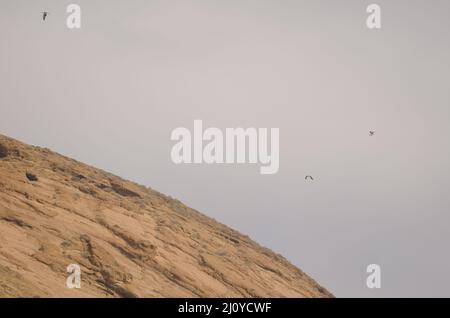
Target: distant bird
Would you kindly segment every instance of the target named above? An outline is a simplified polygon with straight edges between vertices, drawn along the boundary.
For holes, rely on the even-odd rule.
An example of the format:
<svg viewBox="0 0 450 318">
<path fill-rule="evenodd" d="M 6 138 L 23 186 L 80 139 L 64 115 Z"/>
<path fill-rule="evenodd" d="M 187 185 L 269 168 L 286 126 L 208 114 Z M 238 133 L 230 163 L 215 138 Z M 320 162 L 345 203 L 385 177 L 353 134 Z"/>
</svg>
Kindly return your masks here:
<svg viewBox="0 0 450 318">
<path fill-rule="evenodd" d="M 369 136 L 373 136 L 375 133 L 375 131 L 369 131 Z"/>
<path fill-rule="evenodd" d="M 305 175 L 305 180 L 311 179 L 309 180 L 314 180 L 312 176 L 308 175 L 306 177 Z"/>
<path fill-rule="evenodd" d="M 48 12 L 44 11 L 43 13 L 42 11 L 42 15 L 43 21 L 45 21 L 48 15 Z"/>
</svg>

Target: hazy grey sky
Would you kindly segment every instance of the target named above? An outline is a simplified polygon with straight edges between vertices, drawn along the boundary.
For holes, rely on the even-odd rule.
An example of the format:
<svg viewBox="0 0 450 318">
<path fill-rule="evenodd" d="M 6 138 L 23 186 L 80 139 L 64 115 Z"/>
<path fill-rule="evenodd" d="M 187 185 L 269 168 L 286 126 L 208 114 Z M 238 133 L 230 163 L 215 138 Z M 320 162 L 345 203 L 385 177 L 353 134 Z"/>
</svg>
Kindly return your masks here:
<svg viewBox="0 0 450 318">
<path fill-rule="evenodd" d="M 450 90 L 450 1 L 345 1 L 183 0 L 177 1 L 125 0 L 83 0 L 59 1 L 0 0 L 0 132 L 28 143 L 43 146 L 166 193 L 242 232 L 286 257 L 338 296 L 376 297 L 385 296 L 450 296 L 450 195 L 450 151 L 449 146 Z M 259 165 L 174 165 L 170 159 L 171 131 L 180 126 L 192 129 L 194 119 L 201 119 L 206 127 L 280 127 L 280 172 L 275 175 L 259 175 Z M 366 6 L 376 2 L 382 7 L 382 30 L 368 30 L 365 24 Z M 382 271 L 382 289 L 370 291 L 366 286 L 366 265 L 380 263 Z M 69 30 L 66 26 L 66 5 L 78 3 L 82 10 L 82 30 Z M 45 24 L 40 18 L 43 10 L 51 12 Z M 304 182 L 305 174 L 314 175 L 314 182 Z M 368 130 L 376 130 L 376 136 L 368 137 Z"/>
</svg>

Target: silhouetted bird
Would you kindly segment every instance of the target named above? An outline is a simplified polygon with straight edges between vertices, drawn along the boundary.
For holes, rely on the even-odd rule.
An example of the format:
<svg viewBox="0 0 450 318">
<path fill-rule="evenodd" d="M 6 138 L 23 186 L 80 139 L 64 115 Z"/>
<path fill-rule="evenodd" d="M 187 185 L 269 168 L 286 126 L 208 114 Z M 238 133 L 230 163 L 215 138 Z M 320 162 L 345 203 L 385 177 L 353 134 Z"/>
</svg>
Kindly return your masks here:
<svg viewBox="0 0 450 318">
<path fill-rule="evenodd" d="M 43 13 L 42 11 L 42 15 L 43 21 L 45 21 L 48 15 L 48 12 L 44 11 Z"/>
<path fill-rule="evenodd" d="M 305 180 L 311 179 L 309 180 L 314 180 L 312 176 L 307 175 L 306 177 L 305 175 Z"/>
<path fill-rule="evenodd" d="M 375 134 L 375 131 L 369 131 L 369 135 L 372 136 Z"/>
</svg>

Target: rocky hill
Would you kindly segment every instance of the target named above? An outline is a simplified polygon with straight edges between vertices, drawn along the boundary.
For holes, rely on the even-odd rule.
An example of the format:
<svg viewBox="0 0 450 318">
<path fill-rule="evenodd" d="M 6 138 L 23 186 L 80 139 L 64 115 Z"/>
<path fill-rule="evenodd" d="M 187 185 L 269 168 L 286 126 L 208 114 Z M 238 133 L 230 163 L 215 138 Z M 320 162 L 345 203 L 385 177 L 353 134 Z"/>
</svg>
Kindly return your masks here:
<svg viewBox="0 0 450 318">
<path fill-rule="evenodd" d="M 0 135 L 0 297 L 329 297 L 333 296 L 304 273 L 282 257 L 259 245 L 247 237 L 186 206 L 177 200 L 150 189 L 63 156 L 46 149 L 27 145 L 7 137 Z M 68 264 L 78 264 L 81 269 L 81 289 L 69 289 L 66 285 Z"/>
</svg>

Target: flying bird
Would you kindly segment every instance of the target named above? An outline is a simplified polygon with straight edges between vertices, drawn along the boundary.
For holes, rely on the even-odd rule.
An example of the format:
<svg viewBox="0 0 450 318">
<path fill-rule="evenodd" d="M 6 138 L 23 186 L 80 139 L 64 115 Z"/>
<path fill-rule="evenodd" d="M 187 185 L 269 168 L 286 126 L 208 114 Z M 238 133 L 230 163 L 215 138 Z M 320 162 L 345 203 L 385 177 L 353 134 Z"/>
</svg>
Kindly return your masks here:
<svg viewBox="0 0 450 318">
<path fill-rule="evenodd" d="M 314 180 L 312 176 L 308 175 L 306 177 L 305 175 L 305 180 L 311 179 L 309 180 Z"/>
<path fill-rule="evenodd" d="M 369 135 L 372 136 L 375 134 L 375 131 L 369 131 Z"/>
<path fill-rule="evenodd" d="M 48 12 L 44 11 L 43 13 L 42 11 L 42 15 L 43 21 L 45 21 L 48 15 Z"/>
</svg>

